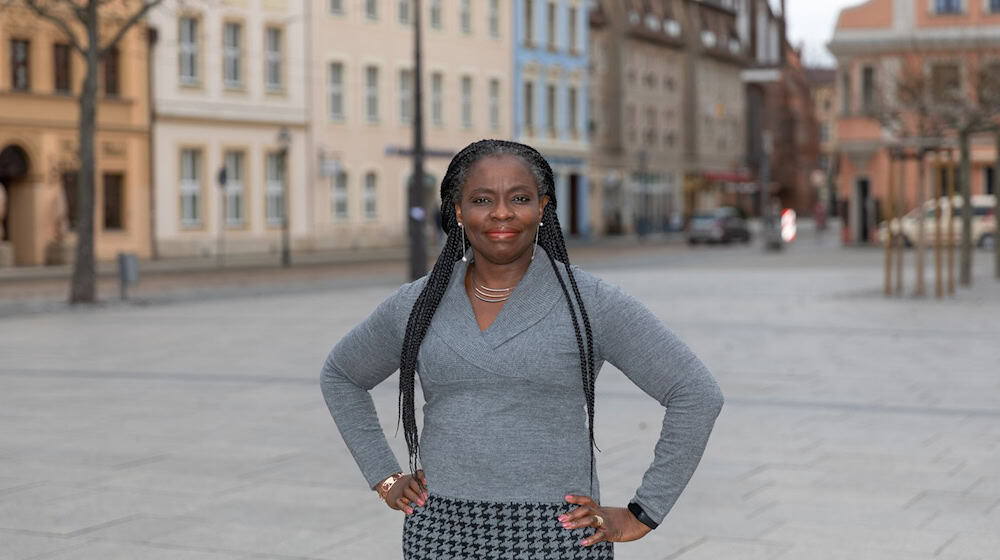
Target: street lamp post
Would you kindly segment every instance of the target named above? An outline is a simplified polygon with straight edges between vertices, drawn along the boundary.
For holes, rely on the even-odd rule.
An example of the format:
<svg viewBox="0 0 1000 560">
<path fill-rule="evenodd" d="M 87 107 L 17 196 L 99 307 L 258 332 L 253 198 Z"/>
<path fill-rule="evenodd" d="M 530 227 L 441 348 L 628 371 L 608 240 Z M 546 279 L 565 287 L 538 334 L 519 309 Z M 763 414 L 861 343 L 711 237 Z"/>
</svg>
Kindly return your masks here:
<svg viewBox="0 0 1000 560">
<path fill-rule="evenodd" d="M 415 280 L 426 274 L 427 266 L 427 249 L 424 238 L 426 213 L 424 209 L 424 191 L 425 185 L 423 131 L 421 28 L 421 0 L 415 0 L 413 8 L 414 35 L 413 108 L 413 168 L 408 189 L 408 205 L 409 209 L 407 218 L 410 244 L 410 279 Z"/>
<path fill-rule="evenodd" d="M 279 167 L 278 172 L 278 176 L 282 182 L 281 214 L 282 224 L 281 258 L 282 266 L 286 268 L 291 266 L 289 221 L 288 198 L 289 192 L 287 174 L 287 166 L 288 152 L 291 142 L 291 137 L 287 127 L 282 126 L 278 134 L 279 156 L 277 164 Z"/>
</svg>

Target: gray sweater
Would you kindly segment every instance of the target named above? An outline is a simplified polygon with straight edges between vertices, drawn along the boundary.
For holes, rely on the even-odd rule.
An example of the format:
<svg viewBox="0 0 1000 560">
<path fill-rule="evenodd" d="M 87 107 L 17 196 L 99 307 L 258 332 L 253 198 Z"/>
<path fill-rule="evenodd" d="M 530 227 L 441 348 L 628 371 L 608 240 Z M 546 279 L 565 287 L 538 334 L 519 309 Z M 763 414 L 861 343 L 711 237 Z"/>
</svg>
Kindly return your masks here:
<svg viewBox="0 0 1000 560">
<path fill-rule="evenodd" d="M 578 349 L 567 303 L 547 256 L 540 251 L 491 326 L 481 332 L 463 284 L 468 264 L 459 261 L 421 347 L 416 368 L 424 397 L 421 456 L 430 494 L 473 500 L 541 502 L 562 502 L 565 495 L 591 492 L 589 442 Z M 690 479 L 700 459 L 723 401 L 720 389 L 705 366 L 684 343 L 641 303 L 617 288 L 573 266 L 592 325 L 597 370 L 607 360 L 666 408 L 661 432 L 651 464 L 633 498 L 654 521 L 662 521 Z M 401 469 L 381 429 L 369 390 L 397 371 L 407 319 L 426 277 L 400 287 L 336 345 L 327 358 L 321 374 L 322 392 L 334 420 L 370 487 Z M 595 472 L 594 493 L 599 494 Z"/>
</svg>

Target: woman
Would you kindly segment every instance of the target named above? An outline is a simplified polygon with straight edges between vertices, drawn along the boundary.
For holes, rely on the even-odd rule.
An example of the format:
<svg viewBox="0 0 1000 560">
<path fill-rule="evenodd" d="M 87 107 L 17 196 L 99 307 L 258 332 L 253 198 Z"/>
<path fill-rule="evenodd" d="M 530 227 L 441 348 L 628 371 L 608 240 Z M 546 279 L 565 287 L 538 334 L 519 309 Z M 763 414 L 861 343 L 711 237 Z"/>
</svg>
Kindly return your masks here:
<svg viewBox="0 0 1000 560">
<path fill-rule="evenodd" d="M 644 306 L 614 287 L 570 265 L 555 208 L 553 173 L 545 159 L 531 147 L 507 141 L 485 140 L 467 146 L 454 157 L 441 184 L 442 224 L 449 237 L 430 275 L 401 287 L 334 347 L 322 371 L 322 391 L 334 420 L 368 482 L 389 507 L 405 512 L 403 551 L 406 559 L 563 558 L 613 558 L 612 542 L 637 540 L 661 522 L 692 475 L 723 402 L 719 388 L 700 360 Z M 650 467 L 628 508 L 601 506 L 594 462 L 594 384 L 605 359 L 665 406 L 663 429 Z M 400 412 L 409 454 L 410 474 L 403 474 L 382 432 L 368 391 L 398 369 L 400 373 Z M 422 432 L 418 434 L 414 406 L 414 380 L 418 371 L 424 399 Z"/>
</svg>

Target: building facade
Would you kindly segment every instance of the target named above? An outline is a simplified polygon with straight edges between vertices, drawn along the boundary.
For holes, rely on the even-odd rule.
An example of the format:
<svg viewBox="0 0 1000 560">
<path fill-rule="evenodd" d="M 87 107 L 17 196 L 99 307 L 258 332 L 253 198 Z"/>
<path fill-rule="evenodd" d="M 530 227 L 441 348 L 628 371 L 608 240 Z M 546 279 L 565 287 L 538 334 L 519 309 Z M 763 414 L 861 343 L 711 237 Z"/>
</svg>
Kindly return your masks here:
<svg viewBox="0 0 1000 560">
<path fill-rule="evenodd" d="M 903 75 L 916 75 L 926 86 L 926 94 L 936 101 L 943 101 L 958 92 L 974 92 L 977 75 L 994 76 L 1000 71 L 1000 2 L 973 0 L 930 0 L 923 2 L 896 0 L 870 0 L 862 5 L 841 10 L 829 48 L 837 60 L 837 108 L 838 166 L 837 189 L 841 202 L 841 213 L 846 222 L 845 241 L 853 243 L 874 242 L 877 223 L 887 216 L 890 146 L 927 143 L 954 147 L 954 132 L 945 130 L 941 138 L 921 137 L 918 126 L 910 126 L 902 132 L 889 130 L 881 116 L 885 106 L 898 106 L 898 86 Z M 995 149 L 991 134 L 972 138 L 970 183 L 973 194 L 993 192 L 995 183 Z M 905 211 L 920 205 L 917 162 L 911 158 L 904 166 L 903 202 Z M 930 198 L 944 190 L 941 169 L 947 166 L 945 161 L 926 161 L 931 183 L 925 194 Z"/>
<path fill-rule="evenodd" d="M 310 165 L 313 169 L 315 248 L 357 248 L 403 244 L 407 237 L 407 187 L 411 178 L 414 104 L 413 43 L 414 2 L 407 0 L 311 0 L 310 95 Z M 435 233 L 440 184 L 452 156 L 469 143 L 484 138 L 512 138 L 512 0 L 423 0 L 421 19 L 423 44 L 422 85 L 425 158 L 425 200 L 428 230 Z"/>
<path fill-rule="evenodd" d="M 282 245 L 282 228 L 287 215 L 291 247 L 296 250 L 308 247 L 310 241 L 308 173 L 306 162 L 305 20 L 308 16 L 302 3 L 247 0 L 243 2 L 197 3 L 169 0 L 149 14 L 149 24 L 159 35 L 152 54 L 154 87 L 153 162 L 156 188 L 153 213 L 156 253 L 162 257 L 201 256 L 216 254 L 278 252 Z"/>
<path fill-rule="evenodd" d="M 585 127 L 588 102 L 588 5 L 581 0 L 513 0 L 513 135 L 516 140 L 536 147 L 551 164 L 554 171 L 558 217 L 566 234 L 585 237 L 591 233 L 591 208 L 595 206 L 588 179 L 588 135 Z"/>
<path fill-rule="evenodd" d="M 806 78 L 810 88 L 818 127 L 819 143 L 819 153 L 817 167 L 821 173 L 813 181 L 819 184 L 819 199 L 828 213 L 836 209 L 835 168 L 837 140 L 836 129 L 837 120 L 836 101 L 836 70 L 831 68 L 806 68 Z"/>
<path fill-rule="evenodd" d="M 3 233 L 0 237 L 0 265 L 29 266 L 66 263 L 74 259 L 78 161 L 79 98 L 85 71 L 84 59 L 73 51 L 65 34 L 52 24 L 41 20 L 25 8 L 13 3 L 0 11 L 0 191 L 0 217 Z M 132 27 L 105 59 L 100 70 L 95 145 L 95 258 L 109 260 L 121 251 L 132 252 L 144 257 L 150 254 L 149 202 L 150 196 L 148 74 L 147 43 L 144 25 Z M 108 39 L 114 29 L 101 29 L 101 38 Z"/>
</svg>

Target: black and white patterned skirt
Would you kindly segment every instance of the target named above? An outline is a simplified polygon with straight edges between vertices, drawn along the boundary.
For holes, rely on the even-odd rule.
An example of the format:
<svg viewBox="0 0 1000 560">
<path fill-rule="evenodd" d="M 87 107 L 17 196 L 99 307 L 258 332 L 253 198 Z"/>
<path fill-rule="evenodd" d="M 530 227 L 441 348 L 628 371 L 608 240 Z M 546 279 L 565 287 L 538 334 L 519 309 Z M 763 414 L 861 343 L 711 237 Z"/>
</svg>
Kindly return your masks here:
<svg viewBox="0 0 1000 560">
<path fill-rule="evenodd" d="M 404 560 L 459 560 L 526 559 L 613 560 L 613 545 L 607 541 L 587 547 L 579 542 L 594 533 L 595 528 L 564 529 L 558 520 L 559 516 L 573 509 L 574 505 L 561 503 L 519 503 L 464 500 L 430 495 L 425 506 L 414 508 L 414 514 L 405 517 L 402 542 Z"/>
</svg>

